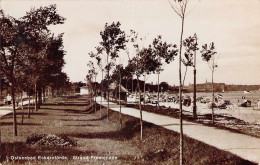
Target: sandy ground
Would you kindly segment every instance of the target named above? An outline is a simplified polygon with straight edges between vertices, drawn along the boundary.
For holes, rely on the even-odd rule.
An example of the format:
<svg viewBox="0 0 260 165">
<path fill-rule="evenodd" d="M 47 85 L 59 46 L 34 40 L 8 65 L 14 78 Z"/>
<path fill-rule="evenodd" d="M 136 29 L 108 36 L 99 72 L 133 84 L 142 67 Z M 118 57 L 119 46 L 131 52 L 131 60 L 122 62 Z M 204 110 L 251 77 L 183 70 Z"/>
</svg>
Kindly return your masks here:
<svg viewBox="0 0 260 165">
<path fill-rule="evenodd" d="M 216 114 L 223 115 L 227 115 L 232 116 L 239 119 L 249 123 L 252 124 L 259 124 L 260 126 L 260 110 L 255 110 L 255 108 L 251 107 L 241 107 L 231 106 L 226 109 L 214 109 L 214 113 Z M 208 108 L 207 104 L 199 103 L 197 103 L 197 113 L 200 115 L 211 114 L 212 112 L 212 110 Z M 162 105 L 166 107 L 177 108 L 179 108 L 179 104 L 174 103 L 170 103 L 166 102 L 167 103 L 160 103 L 160 105 Z M 183 108 L 185 111 L 192 112 L 192 106 L 186 107 L 188 106 L 183 106 Z"/>
</svg>

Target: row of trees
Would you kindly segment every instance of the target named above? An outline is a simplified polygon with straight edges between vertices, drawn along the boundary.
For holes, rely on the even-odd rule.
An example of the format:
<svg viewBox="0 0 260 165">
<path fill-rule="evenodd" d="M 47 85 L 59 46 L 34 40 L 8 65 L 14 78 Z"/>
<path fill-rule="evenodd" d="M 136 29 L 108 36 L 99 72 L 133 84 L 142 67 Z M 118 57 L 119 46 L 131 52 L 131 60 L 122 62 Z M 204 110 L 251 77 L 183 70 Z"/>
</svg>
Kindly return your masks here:
<svg viewBox="0 0 260 165">
<path fill-rule="evenodd" d="M 120 23 L 118 22 L 110 25 L 106 24 L 104 29 L 101 33 L 102 40 L 99 46 L 95 47 L 95 51 L 89 53 L 90 57 L 94 59 L 88 63 L 89 71 L 87 78 L 90 86 L 95 87 L 92 85 L 100 70 L 102 77 L 101 85 L 102 87 L 100 90 L 107 93 L 108 100 L 107 113 L 107 117 L 108 119 L 109 99 L 109 85 L 113 82 L 121 86 L 122 78 L 126 82 L 132 79 L 135 75 L 137 79 L 137 90 L 139 91 L 140 97 L 139 103 L 141 127 L 142 127 L 141 93 L 140 78 L 143 77 L 143 90 L 145 87 L 146 75 L 151 74 L 158 74 L 158 103 L 159 101 L 159 90 L 160 92 L 159 80 L 160 74 L 163 70 L 164 64 L 170 64 L 178 54 L 179 51 L 176 44 L 169 44 L 163 41 L 161 36 L 156 37 L 147 47 L 142 45 L 143 39 L 139 37 L 135 31 L 131 30 L 130 35 L 126 36 L 124 31 L 120 30 Z M 197 50 L 199 50 L 197 42 L 197 37 L 196 34 L 183 40 L 181 44 L 184 48 L 184 58 L 181 58 L 181 64 L 185 66 L 185 70 L 183 78 L 181 80 L 181 92 L 182 93 L 188 66 L 189 67 L 194 67 L 194 55 Z M 211 60 L 211 56 L 215 54 L 214 47 L 214 43 L 209 45 L 209 49 L 207 45 L 203 45 L 201 50 L 203 59 L 207 61 Z M 124 66 L 121 59 L 124 53 L 128 55 L 128 64 Z M 132 50 L 132 57 L 129 51 L 130 47 Z M 106 70 L 106 74 L 105 79 L 103 75 Z M 182 96 L 180 93 L 180 99 Z M 144 93 L 145 96 L 145 89 Z"/>
<path fill-rule="evenodd" d="M 0 74 L 3 75 L 8 82 L 11 88 L 11 92 L 13 107 L 13 126 L 14 136 L 17 136 L 17 132 L 16 109 L 15 105 L 17 93 L 27 92 L 28 96 L 35 94 L 35 111 L 39 108 L 42 102 L 42 97 L 45 93 L 46 87 L 51 87 L 52 89 L 59 90 L 64 87 L 69 87 L 68 76 L 62 72 L 62 68 L 65 63 L 63 58 L 65 54 L 63 47 L 63 33 L 56 36 L 48 29 L 50 25 L 64 24 L 65 19 L 57 13 L 56 6 L 54 5 L 45 7 L 41 7 L 37 9 L 33 8 L 22 17 L 18 19 L 5 14 L 4 11 L 0 10 Z M 28 114 L 30 117 L 30 108 Z"/>
<path fill-rule="evenodd" d="M 94 69 L 98 75 L 97 69 L 99 67 L 102 74 L 102 91 L 107 93 L 107 99 L 108 103 L 107 110 L 107 118 L 108 120 L 109 100 L 109 85 L 113 80 L 117 82 L 120 87 L 121 83 L 121 79 L 129 80 L 136 76 L 138 82 L 137 86 L 139 93 L 140 124 L 141 128 L 140 138 L 142 139 L 142 116 L 141 97 L 141 93 L 139 81 L 142 76 L 144 79 L 144 90 L 145 88 L 146 75 L 154 73 L 158 75 L 158 85 L 160 78 L 160 74 L 163 70 L 164 64 L 170 64 L 178 54 L 179 58 L 179 88 L 180 132 L 180 164 L 183 164 L 183 135 L 182 112 L 182 95 L 188 66 L 194 68 L 194 86 L 196 83 L 196 53 L 199 49 L 197 44 L 198 39 L 196 34 L 185 39 L 183 39 L 185 17 L 187 13 L 187 6 L 190 0 L 175 0 L 169 3 L 173 10 L 181 19 L 181 26 L 180 43 L 178 48 L 176 44 L 171 44 L 162 41 L 161 35 L 154 39 L 152 43 L 147 46 L 144 46 L 144 38 L 141 38 L 135 31 L 131 30 L 129 36 L 125 36 L 125 32 L 120 29 L 120 22 L 114 23 L 110 25 L 106 24 L 104 30 L 100 34 L 102 39 L 99 46 L 96 47 L 94 52 L 92 52 L 88 55 L 96 60 L 97 67 L 93 65 L 92 69 Z M 207 61 L 212 71 L 212 90 L 213 94 L 212 101 L 212 120 L 214 124 L 214 110 L 213 112 L 214 96 L 213 76 L 216 65 L 214 60 L 214 56 L 216 53 L 214 43 L 212 43 L 208 46 L 207 44 L 203 45 L 200 51 L 203 60 Z M 128 64 L 124 67 L 119 54 L 123 54 L 124 50 L 128 56 Z M 196 87 L 194 92 L 195 96 L 194 103 L 194 118 L 196 119 Z M 103 73 L 106 69 L 107 74 L 104 79 Z M 159 84 L 158 86 L 158 102 L 159 100 Z M 89 73 L 88 77 L 92 77 L 94 75 Z M 110 77 L 110 73 L 113 69 L 113 73 Z M 121 116 L 120 118 L 120 125 L 121 123 Z M 185 69 L 182 69 L 183 65 Z M 119 100 L 120 108 L 121 104 Z M 121 107 L 120 109 L 120 115 L 121 113 Z"/>
</svg>

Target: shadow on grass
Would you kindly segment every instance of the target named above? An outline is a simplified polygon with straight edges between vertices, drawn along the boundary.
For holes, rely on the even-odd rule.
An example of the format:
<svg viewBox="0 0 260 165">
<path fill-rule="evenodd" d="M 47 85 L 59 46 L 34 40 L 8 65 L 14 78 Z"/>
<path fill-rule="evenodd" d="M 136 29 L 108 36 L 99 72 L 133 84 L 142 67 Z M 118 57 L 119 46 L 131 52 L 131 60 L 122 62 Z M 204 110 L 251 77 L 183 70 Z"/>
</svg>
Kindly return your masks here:
<svg viewBox="0 0 260 165">
<path fill-rule="evenodd" d="M 2 162 L 8 160 L 10 161 L 10 157 L 13 156 L 25 157 L 27 156 L 31 157 L 36 156 L 36 157 L 41 156 L 67 156 L 70 160 L 73 156 L 86 155 L 92 155 L 97 153 L 94 151 L 80 151 L 75 147 L 42 147 L 29 145 L 23 142 L 15 142 L 13 143 L 3 143 L 1 146 L 1 157 L 0 162 Z M 25 162 L 27 161 L 23 161 L 19 160 L 19 163 Z"/>
<path fill-rule="evenodd" d="M 32 112 L 34 113 L 30 112 L 30 115 L 35 115 L 46 116 L 49 114 L 37 111 L 35 112 L 36 111 Z M 27 116 L 28 114 L 28 112 L 27 111 L 21 112 L 20 111 L 16 112 L 17 117 L 18 116 L 23 116 L 21 115 Z M 2 118 L 13 118 L 13 113 L 11 113 L 6 115 Z"/>
<path fill-rule="evenodd" d="M 57 104 L 58 103 L 46 103 L 41 106 L 44 108 L 46 108 L 43 106 L 86 106 L 90 104 L 87 103 L 83 103 L 85 104 L 79 103 L 63 103 L 65 104 L 61 103 Z"/>
<path fill-rule="evenodd" d="M 88 121 L 98 121 L 103 120 L 107 118 L 107 113 L 105 116 L 104 114 L 101 118 L 93 119 L 85 120 Z"/>
<path fill-rule="evenodd" d="M 86 125 L 82 124 L 78 124 L 80 125 L 65 125 L 67 126 L 71 126 L 74 127 L 72 126 L 76 127 L 87 126 L 99 126 L 99 125 L 85 124 Z"/>
<path fill-rule="evenodd" d="M 75 113 L 80 113 L 78 114 L 86 112 L 86 110 L 80 110 L 70 109 L 66 109 L 62 108 L 64 109 L 53 108 L 49 108 L 43 107 L 45 108 L 41 108 L 45 110 L 58 111 L 70 112 Z"/>
<path fill-rule="evenodd" d="M 89 121 L 87 120 L 81 120 L 69 119 L 59 119 L 62 121 L 76 121 L 74 122 L 81 121 Z M 65 116 L 64 114 L 63 116 Z"/>
<path fill-rule="evenodd" d="M 24 122 L 23 124 L 19 122 L 19 124 L 17 121 L 17 125 L 31 126 L 39 126 L 43 124 L 31 123 L 26 123 Z M 1 122 L 1 126 L 9 125 L 13 125 L 13 122 Z"/>
<path fill-rule="evenodd" d="M 179 126 L 181 124 L 177 123 L 179 124 L 170 124 L 158 125 L 163 127 L 166 126 Z M 188 123 L 190 124 L 186 123 L 183 123 L 183 125 L 199 125 L 195 123 Z"/>
<path fill-rule="evenodd" d="M 30 115 L 35 115 L 46 116 L 49 114 L 45 113 L 44 113 L 36 111 L 36 113 L 34 110 L 33 114 L 31 111 Z M 17 112 L 16 115 L 28 115 L 28 112 Z"/>
<path fill-rule="evenodd" d="M 88 133 L 85 134 L 81 133 L 76 133 L 66 134 L 64 135 L 78 138 L 99 139 L 104 139 L 119 140 L 123 141 L 124 140 L 128 140 L 132 139 L 135 135 L 135 134 L 140 132 L 140 126 L 139 119 L 132 119 L 127 121 L 126 121 L 121 129 L 117 131 L 104 132 Z M 149 128 L 153 125 L 152 124 L 148 123 L 143 123 L 143 128 Z"/>
</svg>

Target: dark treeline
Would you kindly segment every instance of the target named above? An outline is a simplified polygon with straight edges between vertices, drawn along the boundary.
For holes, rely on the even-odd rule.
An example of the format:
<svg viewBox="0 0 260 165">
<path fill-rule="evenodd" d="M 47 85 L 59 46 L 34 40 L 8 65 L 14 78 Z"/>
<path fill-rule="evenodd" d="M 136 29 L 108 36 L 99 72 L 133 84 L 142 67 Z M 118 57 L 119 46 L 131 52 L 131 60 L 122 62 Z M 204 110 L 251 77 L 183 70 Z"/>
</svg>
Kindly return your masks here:
<svg viewBox="0 0 260 165">
<path fill-rule="evenodd" d="M 14 123 L 13 121 L 14 129 L 14 136 L 17 136 L 16 105 L 18 95 L 22 97 L 22 96 L 25 91 L 28 97 L 34 95 L 35 102 L 35 110 L 39 110 L 38 109 L 44 100 L 46 92 L 47 93 L 52 96 L 62 93 L 62 89 L 67 89 L 71 87 L 66 73 L 62 72 L 62 69 L 65 63 L 64 59 L 65 52 L 63 48 L 63 34 L 54 35 L 48 28 L 51 25 L 64 24 L 65 19 L 57 13 L 56 6 L 54 5 L 43 7 L 33 8 L 23 16 L 17 19 L 11 16 L 5 14 L 3 10 L 0 10 L 0 71 L 1 77 L 7 85 L 3 86 L 12 97 L 13 113 Z M 30 117 L 30 108 L 28 114 Z"/>
</svg>

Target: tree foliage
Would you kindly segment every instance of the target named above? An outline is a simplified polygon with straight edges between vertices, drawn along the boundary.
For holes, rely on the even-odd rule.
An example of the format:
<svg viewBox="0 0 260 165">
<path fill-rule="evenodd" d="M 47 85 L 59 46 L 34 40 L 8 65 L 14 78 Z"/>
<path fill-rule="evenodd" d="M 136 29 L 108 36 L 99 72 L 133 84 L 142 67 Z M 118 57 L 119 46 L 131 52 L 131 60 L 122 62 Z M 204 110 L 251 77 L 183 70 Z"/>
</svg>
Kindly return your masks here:
<svg viewBox="0 0 260 165">
<path fill-rule="evenodd" d="M 212 56 L 216 54 L 217 52 L 215 50 L 215 45 L 213 41 L 211 44 L 210 42 L 210 45 L 205 44 L 203 45 L 202 46 L 201 55 L 203 60 L 207 61 L 208 62 L 211 60 Z"/>
<path fill-rule="evenodd" d="M 48 28 L 49 25 L 53 25 L 60 24 L 64 23 L 65 19 L 58 14 L 55 5 L 51 5 L 44 7 L 37 8 L 32 8 L 26 15 L 18 19 L 12 17 L 4 14 L 4 13 L 1 9 L 0 14 L 0 70 L 1 74 L 5 76 L 11 85 L 12 91 L 13 104 L 14 128 L 14 135 L 17 135 L 16 119 L 15 106 L 15 90 L 19 88 L 19 90 L 24 89 L 31 83 L 27 83 L 24 81 L 33 81 L 33 83 L 42 80 L 48 64 L 47 63 L 51 61 L 50 54 L 60 54 L 49 48 L 55 44 L 52 42 L 50 42 L 50 31 Z M 60 68 L 63 66 L 64 62 L 59 63 L 56 61 L 54 65 Z"/>
<path fill-rule="evenodd" d="M 184 56 L 185 58 L 182 59 L 183 64 L 186 66 L 192 66 L 194 65 L 193 61 L 194 57 L 194 52 L 198 50 L 199 50 L 197 42 L 197 37 L 195 33 L 194 36 L 189 36 L 188 38 L 184 39 L 183 44 L 183 45 L 185 49 Z"/>
</svg>

